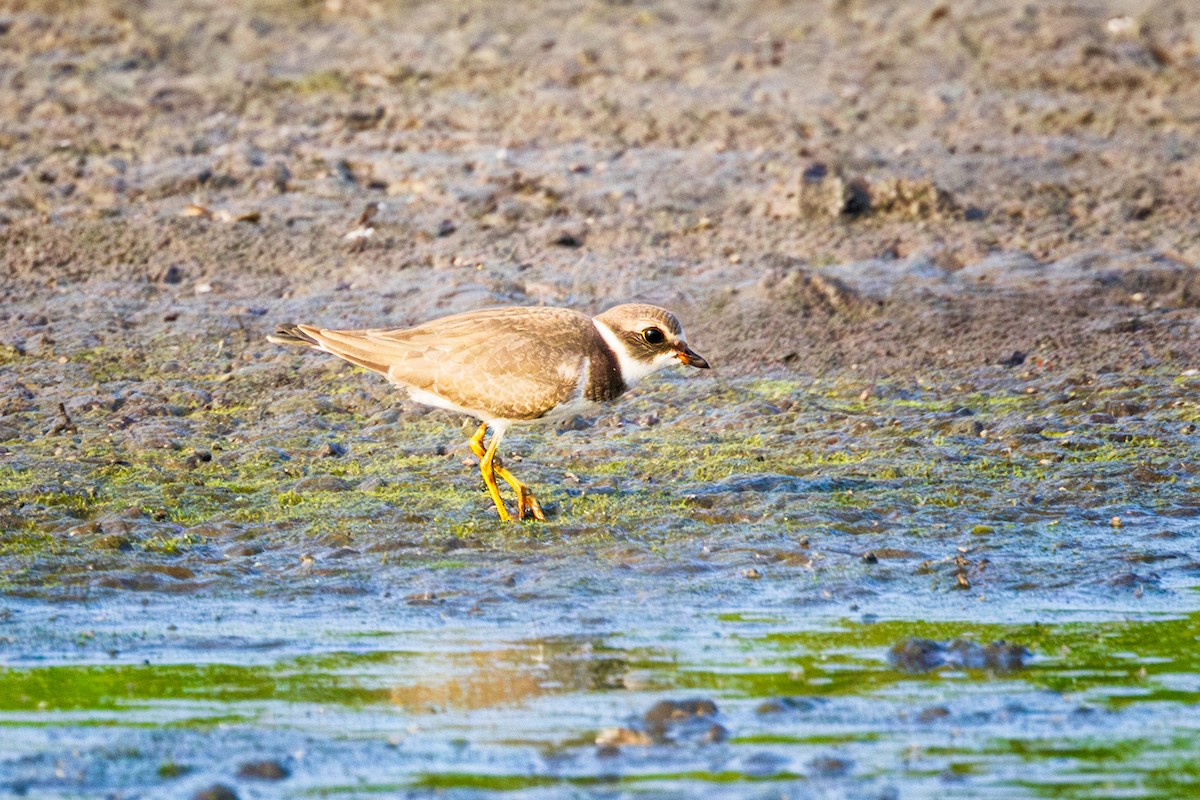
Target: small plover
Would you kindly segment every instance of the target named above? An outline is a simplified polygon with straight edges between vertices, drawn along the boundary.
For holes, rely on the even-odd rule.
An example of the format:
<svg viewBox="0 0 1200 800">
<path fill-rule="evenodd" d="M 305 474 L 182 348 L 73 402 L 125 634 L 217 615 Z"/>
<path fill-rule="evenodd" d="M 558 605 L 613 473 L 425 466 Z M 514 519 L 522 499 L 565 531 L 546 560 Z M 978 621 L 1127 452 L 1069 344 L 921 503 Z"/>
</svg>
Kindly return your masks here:
<svg viewBox="0 0 1200 800">
<path fill-rule="evenodd" d="M 624 304 L 591 318 L 572 309 L 545 307 L 491 308 L 448 316 L 407 329 L 335 330 L 300 324 L 285 324 L 267 339 L 276 343 L 308 346 L 384 375 L 393 383 L 406 388 L 413 401 L 475 417 L 481 423 L 468 445 L 480 462 L 480 472 L 501 520 L 512 519 L 499 493 L 497 476 L 515 490 L 517 519 L 524 519 L 527 513 L 542 521 L 545 515 L 530 489 L 505 468 L 496 451 L 510 425 L 568 418 L 598 403 L 613 401 L 646 376 L 675 362 L 707 370 L 709 363 L 688 347 L 679 320 L 669 311 L 649 304 Z M 485 447 L 488 428 L 493 436 Z"/>
</svg>

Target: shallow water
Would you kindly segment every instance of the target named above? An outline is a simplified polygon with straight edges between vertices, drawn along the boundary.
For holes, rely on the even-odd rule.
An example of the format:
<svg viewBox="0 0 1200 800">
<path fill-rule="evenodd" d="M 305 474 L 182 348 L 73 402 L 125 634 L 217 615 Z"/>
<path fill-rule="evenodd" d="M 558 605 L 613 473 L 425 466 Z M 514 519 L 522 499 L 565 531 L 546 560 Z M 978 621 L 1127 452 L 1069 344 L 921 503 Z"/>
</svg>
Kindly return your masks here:
<svg viewBox="0 0 1200 800">
<path fill-rule="evenodd" d="M 186 796 L 220 781 L 248 796 L 514 796 L 523 797 L 629 796 L 1178 797 L 1194 788 L 1200 740 L 1194 709 L 1200 698 L 1200 606 L 1190 594 L 1188 611 L 1131 601 L 1098 611 L 1084 603 L 1039 608 L 1013 603 L 969 605 L 971 621 L 927 614 L 922 622 L 884 609 L 912 610 L 911 598 L 880 596 L 869 604 L 881 611 L 852 615 L 845 604 L 794 604 L 786 587 L 760 582 L 734 599 L 715 598 L 691 608 L 661 606 L 662 598 L 617 597 L 565 615 L 557 603 L 530 603 L 522 619 L 488 610 L 467 616 L 397 599 L 192 599 L 118 597 L 78 605 L 8 600 L 5 604 L 6 667 L 0 673 L 0 754 L 5 792 L 31 797 Z M 886 656 L 892 644 L 912 636 L 1022 642 L 1035 653 L 1025 667 L 1008 673 L 955 669 L 913 674 L 893 667 Z M 593 743 L 603 729 L 633 725 L 658 700 L 696 697 L 715 700 L 725 741 L 691 738 L 607 751 Z M 240 764 L 276 759 L 290 775 L 276 782 L 237 776 Z"/>
<path fill-rule="evenodd" d="M 552 517 L 545 525 L 499 525 L 485 505 L 453 418 L 380 413 L 376 401 L 353 394 L 224 412 L 219 401 L 185 416 L 170 450 L 139 449 L 90 427 L 104 410 L 78 412 L 76 434 L 26 443 L 2 473 L 13 518 L 1 541 L 6 592 L 0 602 L 0 792 L 27 797 L 190 796 L 221 783 L 245 797 L 345 796 L 534 797 L 1179 797 L 1195 789 L 1200 748 L 1200 618 L 1194 376 L 1165 373 L 1071 378 L 988 368 L 968 379 L 860 383 L 774 380 L 698 381 L 666 376 L 587 428 L 521 431 L 516 471 L 537 487 Z M 891 649 L 913 639 L 1012 643 L 1030 654 L 1012 669 L 889 661 Z M 655 731 L 646 715 L 658 701 L 711 700 L 719 712 Z"/>
</svg>

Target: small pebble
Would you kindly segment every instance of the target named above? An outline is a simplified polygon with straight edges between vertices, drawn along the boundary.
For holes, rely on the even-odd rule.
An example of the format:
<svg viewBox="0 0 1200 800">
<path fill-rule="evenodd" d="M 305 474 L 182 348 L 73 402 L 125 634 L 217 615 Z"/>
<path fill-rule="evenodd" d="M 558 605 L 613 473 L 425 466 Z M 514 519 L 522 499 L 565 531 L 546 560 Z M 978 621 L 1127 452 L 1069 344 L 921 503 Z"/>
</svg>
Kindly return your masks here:
<svg viewBox="0 0 1200 800">
<path fill-rule="evenodd" d="M 266 760 L 246 762 L 240 765 L 237 773 L 238 777 L 265 780 L 281 780 L 289 777 L 290 771 L 277 760 L 270 759 Z"/>
<path fill-rule="evenodd" d="M 199 791 L 193 795 L 193 800 L 238 800 L 238 796 L 233 789 L 223 784 L 215 784 L 207 788 Z"/>
</svg>

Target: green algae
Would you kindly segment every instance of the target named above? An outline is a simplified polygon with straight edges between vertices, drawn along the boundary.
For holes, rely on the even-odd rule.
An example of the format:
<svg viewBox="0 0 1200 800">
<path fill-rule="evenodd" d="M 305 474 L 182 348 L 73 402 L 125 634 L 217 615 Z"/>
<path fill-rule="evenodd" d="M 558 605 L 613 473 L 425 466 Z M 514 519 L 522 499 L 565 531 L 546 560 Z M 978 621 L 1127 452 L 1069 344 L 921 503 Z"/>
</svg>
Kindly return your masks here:
<svg viewBox="0 0 1200 800">
<path fill-rule="evenodd" d="M 1191 501 L 1179 467 L 1191 461 L 1190 441 L 1175 414 L 1191 406 L 1151 397 L 1162 385 L 1187 389 L 1172 376 L 1146 377 L 1139 386 L 1088 387 L 1087 407 L 1158 408 L 1156 417 L 1118 418 L 1088 424 L 1086 437 L 1073 430 L 1062 414 L 1081 398 L 974 385 L 913 388 L 911 382 L 875 382 L 868 398 L 858 384 L 759 378 L 711 386 L 653 387 L 621 406 L 623 419 L 657 418 L 652 424 L 558 434 L 544 429 L 518 429 L 505 445 L 528 455 L 512 467 L 553 511 L 546 525 L 500 526 L 494 519 L 458 427 L 442 416 L 394 417 L 382 435 L 357 432 L 377 425 L 375 405 L 343 372 L 312 368 L 313 378 L 333 399 L 294 408 L 313 424 L 272 427 L 270 415 L 285 411 L 277 404 L 244 398 L 274 380 L 265 372 L 212 385 L 210 401 L 164 419 L 182 420 L 174 449 L 144 449 L 98 429 L 108 416 L 95 409 L 76 416 L 76 437 L 50 436 L 21 443 L 16 464 L 0 467 L 0 497 L 40 526 L 41 533 L 4 545 L 30 555 L 89 557 L 98 537 L 60 538 L 45 531 L 135 511 L 147 523 L 172 523 L 176 530 L 152 530 L 128 538 L 132 553 L 179 556 L 201 544 L 207 536 L 186 529 L 229 524 L 298 546 L 322 529 L 358 527 L 360 543 L 398 524 L 422 540 L 447 535 L 502 548 L 511 534 L 537 539 L 561 530 L 580 541 L 613 542 L 633 534 L 679 538 L 719 526 L 717 506 L 732 525 L 760 519 L 796 532 L 846 524 L 837 514 L 856 511 L 876 520 L 902 508 L 976 512 L 957 524 L 965 531 L 996 524 L 995 514 L 1041 486 L 1077 487 L 1054 497 L 1056 507 L 1075 498 L 1086 509 L 1102 489 L 1104 504 L 1164 508 Z M 779 475 L 820 482 L 803 494 L 712 493 L 724 482 L 749 474 Z M 95 349 L 79 359 L 131 377 L 136 364 Z M 938 429 L 948 420 L 969 419 L 998 435 L 963 435 Z M 333 490 L 304 487 L 303 479 L 325 476 L 347 482 Z M 242 432 L 261 418 L 264 432 L 252 439 Z M 772 405 L 742 412 L 746 397 Z M 1155 493 L 1148 496 L 1137 476 L 1154 479 Z M 1086 481 L 1073 470 L 1093 468 Z M 342 450 L 328 451 L 331 435 Z"/>
<path fill-rule="evenodd" d="M 51 534 L 41 529 L 38 523 L 32 520 L 25 520 L 14 523 L 6 521 L 0 522 L 0 556 L 9 557 L 26 557 L 43 554 L 54 554 L 59 548 L 59 540 Z"/>
<path fill-rule="evenodd" d="M 969 680 L 1017 681 L 1028 688 L 1080 696 L 1114 710 L 1142 704 L 1200 702 L 1200 688 L 1185 691 L 1170 685 L 1174 676 L 1200 673 L 1200 611 L 1189 614 L 1120 621 L 1001 624 L 958 621 L 881 620 L 867 623 L 835 619 L 807 630 L 777 630 L 795 622 L 788 617 L 719 616 L 731 637 L 728 645 L 683 668 L 670 645 L 617 649 L 595 640 L 588 649 L 599 660 L 614 659 L 621 670 L 657 675 L 663 686 L 685 691 L 715 692 L 726 698 L 760 699 L 801 694 L 812 699 L 886 694 L 903 685 L 961 679 L 962 668 L 946 668 L 923 675 L 892 668 L 881 655 L 897 642 L 912 637 L 944 641 L 955 639 L 1019 642 L 1033 653 L 1030 665 L 1003 673 L 968 669 Z M 450 666 L 430 670 L 421 663 L 469 666 L 479 661 L 471 652 L 446 654 L 377 650 L 359 652 L 348 649 L 257 664 L 97 664 L 0 667 L 0 712 L 119 711 L 135 713 L 155 702 L 189 698 L 218 708 L 248 701 L 279 700 L 291 703 L 317 702 L 358 707 L 365 703 L 391 704 L 396 701 L 396 685 L 375 686 L 369 675 L 434 675 Z M 565 668 L 578 658 L 582 639 L 562 638 L 513 642 L 489 657 L 492 662 L 535 667 L 525 659 L 529 653 Z M 545 687 L 546 693 L 569 692 L 588 686 L 592 678 L 578 674 L 570 683 Z M 440 569 L 460 569 L 465 564 L 443 559 Z M 754 654 L 752 669 L 739 655 Z"/>
<path fill-rule="evenodd" d="M 558 785 L 589 786 L 612 783 L 609 767 L 588 760 L 595 732 L 532 722 L 557 703 L 648 706 L 661 694 L 714 697 L 730 735 L 719 751 L 722 764 L 704 763 L 705 747 L 622 748 L 622 786 L 648 792 L 664 782 L 679 786 L 805 781 L 818 777 L 802 765 L 836 753 L 831 765 L 852 764 L 855 781 L 885 775 L 908 781 L 954 773 L 990 790 L 1089 798 L 1097 785 L 1137 787 L 1145 797 L 1168 797 L 1194 783 L 1193 762 L 1200 740 L 1182 730 L 1165 738 L 1129 724 L 1111 729 L 1120 716 L 1160 710 L 1182 716 L 1200 700 L 1200 687 L 1181 689 L 1177 676 L 1200 673 L 1200 613 L 1144 616 L 1140 619 L 1017 624 L 944 621 L 813 619 L 780 610 L 768 614 L 723 612 L 713 616 L 723 635 L 661 639 L 654 645 L 620 646 L 622 636 L 537 638 L 492 645 L 444 642 L 448 648 L 389 650 L 397 632 L 362 631 L 356 648 L 243 663 L 91 663 L 0 667 L 0 726 L 13 731 L 58 725 L 112 728 L 116 742 L 105 757 L 149 761 L 153 767 L 178 763 L 132 743 L 135 730 L 196 731 L 211 736 L 238 726 L 253 726 L 265 743 L 280 731 L 296 727 L 314 747 L 314 716 L 332 715 L 339 739 L 370 739 L 397 726 L 423 730 L 413 749 L 430 736 L 463 736 L 461 747 L 488 754 L 477 770 L 463 769 L 460 760 L 433 767 L 423 756 L 404 758 L 407 743 L 351 789 L 336 777 L 313 790 L 325 794 L 464 787 L 503 792 Z M 883 655 L 896 641 L 914 637 L 1017 641 L 1033 650 L 1030 664 L 1003 673 L 948 667 L 925 673 L 897 670 Z M 506 726 L 469 726 L 470 714 L 517 713 L 523 735 L 513 740 Z M 530 750 L 566 757 L 556 769 L 514 769 Z M 620 676 L 632 673 L 657 689 L 643 697 L 620 687 Z M 756 703 L 783 697 L 804 701 L 789 710 L 753 712 Z M 1070 731 L 1047 719 L 1041 706 L 1080 716 Z M 778 767 L 762 771 L 741 761 L 766 748 Z M 993 709 L 977 707 L 982 689 L 1008 699 Z M 929 707 L 943 710 L 918 724 L 903 721 Z M 852 714 L 857 702 L 885 713 Z M 155 773 L 163 781 L 179 777 L 170 767 Z M 896 773 L 895 757 L 908 764 Z M 380 649 L 358 650 L 365 641 Z"/>
<path fill-rule="evenodd" d="M 248 538 L 285 561 L 318 546 L 377 550 L 385 563 L 417 564 L 440 559 L 434 544 L 448 537 L 481 552 L 537 546 L 619 549 L 628 541 L 671 542 L 698 536 L 739 536 L 748 524 L 777 537 L 841 534 L 872 538 L 895 531 L 884 521 L 906 512 L 913 543 L 944 537 L 943 531 L 1021 531 L 1013 517 L 1053 525 L 1102 505 L 1121 513 L 1184 509 L 1196 502 L 1184 478 L 1192 463 L 1189 437 L 1177 414 L 1195 405 L 1155 393 L 1188 391 L 1170 375 L 1146 375 L 1139 385 L 1089 386 L 1086 392 L 1021 391 L 993 378 L 949 386 L 903 380 L 863 383 L 772 379 L 648 386 L 591 430 L 556 433 L 547 429 L 515 429 L 505 449 L 527 457 L 510 465 L 536 492 L 551 515 L 547 524 L 502 525 L 494 518 L 458 425 L 442 414 L 412 418 L 378 410 L 387 390 L 345 370 L 315 365 L 303 369 L 305 383 L 328 395 L 290 405 L 269 400 L 281 370 L 259 369 L 224 380 L 210 349 L 193 346 L 198 373 L 215 376 L 202 403 L 180 389 L 178 407 L 152 419 L 178 426 L 167 449 L 154 449 L 108 431 L 112 415 L 98 407 L 74 415 L 78 434 L 24 440 L 12 465 L 0 466 L 0 497 L 35 527 L 4 545 L 23 559 L 4 570 L 7 582 L 50 589 L 80 563 L 112 563 L 108 554 L 122 552 L 133 569 L 156 569 L 159 562 Z M 802 481 L 787 492 L 721 491 L 747 475 L 789 476 Z M 1159 409 L 1154 416 L 1077 420 L 1099 407 Z M 63 535 L 93 521 L 101 527 L 95 535 Z M 99 350 L 83 360 L 110 364 Z M 817 559 L 818 574 L 832 565 Z M 955 516 L 934 522 L 937 511 Z"/>
</svg>

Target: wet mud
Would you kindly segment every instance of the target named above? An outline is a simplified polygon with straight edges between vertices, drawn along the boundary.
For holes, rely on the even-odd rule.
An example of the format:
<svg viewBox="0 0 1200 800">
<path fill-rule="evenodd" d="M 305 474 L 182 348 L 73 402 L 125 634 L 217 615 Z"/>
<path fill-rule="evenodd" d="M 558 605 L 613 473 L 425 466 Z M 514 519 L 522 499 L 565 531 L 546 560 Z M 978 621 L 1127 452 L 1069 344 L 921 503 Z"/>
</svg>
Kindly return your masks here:
<svg viewBox="0 0 1200 800">
<path fill-rule="evenodd" d="M 1194 710 L 1200 699 L 1200 481 L 1200 16 L 1191 4 L 827 3 L 569 3 L 496 6 L 378 2 L 73 4 L 19 0 L 0 16 L 0 796 L 40 797 L 1037 797 L 1186 797 L 1200 780 Z M 264 339 L 281 322 L 395 327 L 494 304 L 562 304 L 591 312 L 634 299 L 671 307 L 714 370 L 660 374 L 595 416 L 510 432 L 502 457 L 544 504 L 546 523 L 499 524 L 466 444 L 474 425 L 407 401 L 382 381 L 328 357 L 278 348 Z"/>
</svg>

